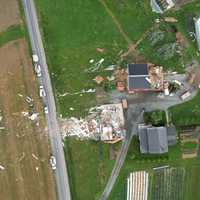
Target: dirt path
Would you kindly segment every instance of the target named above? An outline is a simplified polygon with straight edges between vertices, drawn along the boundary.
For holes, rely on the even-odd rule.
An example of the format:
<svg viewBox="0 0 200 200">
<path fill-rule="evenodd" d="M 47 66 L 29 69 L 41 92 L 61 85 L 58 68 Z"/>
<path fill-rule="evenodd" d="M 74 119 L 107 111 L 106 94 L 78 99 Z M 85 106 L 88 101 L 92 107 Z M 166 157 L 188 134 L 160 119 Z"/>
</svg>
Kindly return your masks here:
<svg viewBox="0 0 200 200">
<path fill-rule="evenodd" d="M 135 44 L 129 37 L 123 29 L 120 23 L 117 19 L 113 13 L 106 4 L 104 0 L 100 0 L 98 1 L 102 4 L 106 11 L 112 19 L 117 28 L 124 39 L 127 42 L 128 46 L 128 51 L 124 53 L 121 55 L 122 59 L 128 57 L 130 55 L 132 55 L 134 62 L 141 62 L 145 60 L 140 54 L 136 48 L 138 47 L 138 46 L 144 39 L 148 34 L 156 25 L 156 24 L 154 25 L 143 33 L 139 39 L 138 39 Z"/>
<path fill-rule="evenodd" d="M 126 34 L 121 25 L 114 15 L 113 13 L 109 8 L 104 1 L 105 0 L 100 0 L 98 1 L 102 4 L 106 11 L 112 19 L 114 23 L 118 29 L 120 33 L 125 40 L 128 44 L 128 46 L 134 45 L 133 44 L 133 42 L 132 41 L 127 34 Z"/>
<path fill-rule="evenodd" d="M 38 88 L 36 79 L 34 75 L 30 58 L 28 54 L 28 49 L 26 41 L 23 39 L 11 42 L 0 48 L 0 109 L 3 114 L 3 126 L 7 129 L 4 132 L 0 131 L 0 165 L 4 166 L 6 170 L 0 170 L 0 199 L 11 200 L 19 199 L 26 200 L 56 200 L 56 195 L 54 181 L 51 169 L 49 165 L 49 156 L 50 152 L 47 134 L 45 130 L 45 122 L 43 113 L 41 113 L 42 107 L 41 102 L 38 96 Z M 26 117 L 22 116 L 22 111 L 29 111 L 29 107 L 25 99 L 27 95 L 33 98 L 35 111 L 39 113 L 39 126 Z"/>
</svg>

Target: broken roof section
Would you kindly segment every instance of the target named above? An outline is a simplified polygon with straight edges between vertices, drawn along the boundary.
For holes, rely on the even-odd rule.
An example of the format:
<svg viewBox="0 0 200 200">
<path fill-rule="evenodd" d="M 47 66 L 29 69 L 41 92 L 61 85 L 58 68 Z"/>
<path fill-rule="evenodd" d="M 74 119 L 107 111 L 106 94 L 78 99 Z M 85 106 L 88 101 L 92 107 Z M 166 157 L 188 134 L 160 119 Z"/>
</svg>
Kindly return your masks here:
<svg viewBox="0 0 200 200">
<path fill-rule="evenodd" d="M 160 154 L 169 152 L 168 151 L 168 146 L 167 129 L 164 127 L 155 127 L 148 125 L 139 125 L 139 131 L 140 149 L 141 153 Z"/>
<path fill-rule="evenodd" d="M 199 52 L 200 50 L 200 17 L 196 19 L 195 22 L 195 28 L 196 38 L 198 46 Z"/>
<path fill-rule="evenodd" d="M 120 103 L 118 104 L 109 104 L 103 105 L 90 109 L 90 114 L 84 119 L 71 118 L 61 122 L 61 132 L 64 138 L 67 136 L 76 136 L 82 139 L 88 139 L 99 140 L 110 143 L 114 143 L 118 141 L 123 139 L 125 135 L 124 124 L 125 123 L 124 118 L 122 104 Z"/>
<path fill-rule="evenodd" d="M 152 64 L 144 64 L 138 63 L 136 64 L 128 64 L 128 89 L 129 93 L 135 92 L 146 91 L 162 91 L 163 89 L 163 84 L 164 80 L 163 69 L 162 67 L 156 66 Z"/>
<path fill-rule="evenodd" d="M 154 12 L 163 14 L 163 13 L 173 7 L 175 4 L 173 0 L 151 0 L 150 5 L 151 3 L 152 11 Z"/>
</svg>

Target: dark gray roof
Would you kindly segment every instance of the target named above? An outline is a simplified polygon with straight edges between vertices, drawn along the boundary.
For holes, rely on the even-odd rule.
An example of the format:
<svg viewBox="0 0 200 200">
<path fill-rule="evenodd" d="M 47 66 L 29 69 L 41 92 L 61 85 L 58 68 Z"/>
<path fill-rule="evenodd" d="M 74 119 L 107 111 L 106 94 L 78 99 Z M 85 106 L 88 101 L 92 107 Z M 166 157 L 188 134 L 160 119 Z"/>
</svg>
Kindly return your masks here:
<svg viewBox="0 0 200 200">
<path fill-rule="evenodd" d="M 148 153 L 148 143 L 147 130 L 147 126 L 140 126 L 139 129 L 139 135 L 140 145 L 140 149 L 141 153 Z"/>
<path fill-rule="evenodd" d="M 129 78 L 128 82 L 129 80 L 128 86 L 129 84 L 129 89 L 147 89 L 151 88 L 151 86 L 149 82 L 144 78 L 146 77 L 129 77 Z"/>
<path fill-rule="evenodd" d="M 170 125 L 172 126 L 167 127 L 167 131 L 168 145 L 175 145 L 176 143 L 176 127 L 174 125 Z"/>
<path fill-rule="evenodd" d="M 146 64 L 128 64 L 128 88 L 129 90 L 138 89 L 150 89 L 151 87 L 150 83 L 145 79 L 148 77 L 149 77 L 148 70 L 148 65 Z"/>
<path fill-rule="evenodd" d="M 128 64 L 128 71 L 129 75 L 148 75 L 148 65 L 146 64 L 142 64 L 138 63 L 140 64 Z"/>
<path fill-rule="evenodd" d="M 144 153 L 159 154 L 168 152 L 168 146 L 167 133 L 167 129 L 164 127 L 153 127 L 149 125 L 147 126 L 143 125 L 139 125 L 138 130 L 139 132 L 140 148 L 141 153 Z"/>
<path fill-rule="evenodd" d="M 155 154 L 159 154 L 168 152 L 168 146 L 167 135 L 167 131 L 165 127 L 150 127 L 152 128 L 147 128 L 148 141 L 149 149 L 149 153 Z"/>
</svg>

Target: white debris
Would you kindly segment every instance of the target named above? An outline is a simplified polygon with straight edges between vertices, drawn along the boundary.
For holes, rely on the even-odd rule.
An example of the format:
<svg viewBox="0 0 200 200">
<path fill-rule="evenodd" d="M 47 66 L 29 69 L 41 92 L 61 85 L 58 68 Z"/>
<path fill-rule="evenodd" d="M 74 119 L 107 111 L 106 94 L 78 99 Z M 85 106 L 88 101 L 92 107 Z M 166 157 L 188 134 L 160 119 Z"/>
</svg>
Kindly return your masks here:
<svg viewBox="0 0 200 200">
<path fill-rule="evenodd" d="M 31 97 L 27 96 L 26 97 L 25 99 L 27 103 L 31 103 L 33 100 Z"/>
<path fill-rule="evenodd" d="M 23 97 L 23 95 L 19 93 L 18 94 L 19 97 Z"/>
<path fill-rule="evenodd" d="M 0 130 L 4 130 L 6 128 L 4 127 L 0 127 Z"/>
<path fill-rule="evenodd" d="M 72 93 L 67 92 L 63 94 L 59 94 L 58 97 L 63 97 L 69 95 L 79 95 L 87 93 L 95 93 L 96 91 L 96 89 L 92 89 L 92 88 L 87 90 L 83 89 L 81 91 Z"/>
<path fill-rule="evenodd" d="M 29 119 L 33 121 L 37 119 L 39 115 L 39 113 L 33 113 L 32 115 L 28 117 Z"/>
<path fill-rule="evenodd" d="M 111 65 L 109 66 L 103 70 L 107 71 L 113 71 L 115 69 L 116 65 Z"/>
<path fill-rule="evenodd" d="M 115 80 L 115 77 L 113 76 L 108 77 L 110 76 L 108 76 L 106 77 L 108 81 L 112 81 Z"/>
<path fill-rule="evenodd" d="M 74 108 L 72 107 L 70 107 L 69 110 L 74 111 Z"/>
<path fill-rule="evenodd" d="M 39 169 L 39 167 L 35 167 L 36 171 L 40 170 Z"/>
<path fill-rule="evenodd" d="M 5 167 L 1 165 L 0 166 L 0 170 L 5 170 Z"/>
<path fill-rule="evenodd" d="M 3 117 L 1 115 L 0 118 L 0 123 L 2 121 Z"/>
<path fill-rule="evenodd" d="M 98 107 L 92 108 L 89 111 L 90 114 L 84 119 L 78 119 L 73 117 L 69 119 L 61 121 L 61 131 L 63 138 L 67 137 L 68 136 L 77 136 L 78 138 L 85 139 L 99 140 L 106 141 L 123 139 L 125 134 L 124 127 L 124 120 L 122 104 L 118 103 L 120 104 L 113 104 L 103 105 Z"/>
<path fill-rule="evenodd" d="M 32 153 L 32 157 L 37 160 L 39 160 L 39 159 L 36 155 Z"/>
<path fill-rule="evenodd" d="M 90 59 L 89 62 L 89 63 L 93 64 L 91 63 L 94 63 L 94 59 Z"/>
<path fill-rule="evenodd" d="M 30 114 L 28 112 L 24 112 L 23 110 L 22 115 L 26 117 L 27 116 Z"/>
</svg>

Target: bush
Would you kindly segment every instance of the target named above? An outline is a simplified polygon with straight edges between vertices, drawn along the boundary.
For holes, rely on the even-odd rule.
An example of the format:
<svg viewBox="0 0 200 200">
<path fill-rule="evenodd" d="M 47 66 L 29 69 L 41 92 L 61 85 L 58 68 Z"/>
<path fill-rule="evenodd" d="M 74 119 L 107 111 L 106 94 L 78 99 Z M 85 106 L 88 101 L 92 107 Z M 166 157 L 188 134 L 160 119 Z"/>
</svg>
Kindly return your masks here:
<svg viewBox="0 0 200 200">
<path fill-rule="evenodd" d="M 152 124 L 154 126 L 164 126 L 166 122 L 166 119 L 165 112 L 161 110 L 154 110 L 156 111 L 149 112 L 145 112 L 144 115 L 144 119 L 145 123 L 150 124 Z"/>
</svg>

